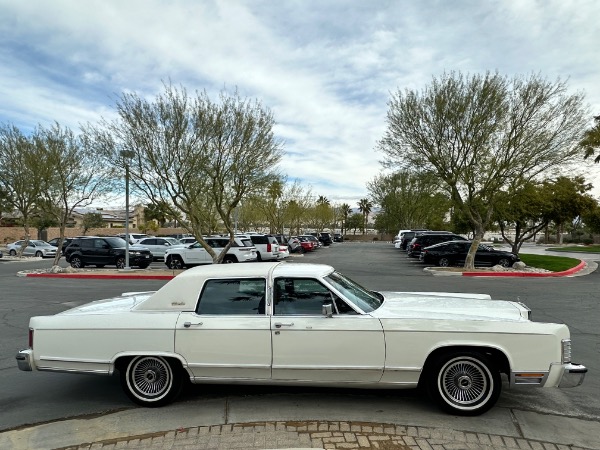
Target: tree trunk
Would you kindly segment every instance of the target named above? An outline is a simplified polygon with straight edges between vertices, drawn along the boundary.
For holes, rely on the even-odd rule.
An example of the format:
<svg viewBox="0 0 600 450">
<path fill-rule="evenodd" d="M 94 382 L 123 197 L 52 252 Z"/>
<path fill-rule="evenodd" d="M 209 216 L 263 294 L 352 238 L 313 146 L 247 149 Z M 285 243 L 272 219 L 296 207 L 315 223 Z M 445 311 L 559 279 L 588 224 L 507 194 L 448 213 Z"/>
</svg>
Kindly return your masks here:
<svg viewBox="0 0 600 450">
<path fill-rule="evenodd" d="M 473 240 L 465 261 L 464 270 L 474 270 L 475 266 L 474 264 L 476 252 L 480 243 L 483 238 L 484 234 L 484 230 L 478 227 L 478 228 L 475 232 Z"/>
</svg>

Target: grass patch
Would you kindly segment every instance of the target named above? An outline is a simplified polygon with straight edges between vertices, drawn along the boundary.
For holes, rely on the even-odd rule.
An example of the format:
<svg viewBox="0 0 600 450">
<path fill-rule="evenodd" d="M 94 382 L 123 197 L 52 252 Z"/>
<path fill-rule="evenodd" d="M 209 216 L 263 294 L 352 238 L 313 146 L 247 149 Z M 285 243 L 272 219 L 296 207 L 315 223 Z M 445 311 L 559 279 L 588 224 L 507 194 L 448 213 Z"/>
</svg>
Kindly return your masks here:
<svg viewBox="0 0 600 450">
<path fill-rule="evenodd" d="M 559 272 L 567 270 L 577 266 L 581 262 L 578 259 L 565 257 L 533 254 L 519 254 L 519 258 L 528 266 L 549 270 L 555 272 Z"/>
<path fill-rule="evenodd" d="M 573 252 L 596 253 L 600 253 L 600 245 L 591 245 L 587 246 L 577 246 L 559 247 L 555 247 L 546 249 L 550 251 L 563 252 Z"/>
</svg>

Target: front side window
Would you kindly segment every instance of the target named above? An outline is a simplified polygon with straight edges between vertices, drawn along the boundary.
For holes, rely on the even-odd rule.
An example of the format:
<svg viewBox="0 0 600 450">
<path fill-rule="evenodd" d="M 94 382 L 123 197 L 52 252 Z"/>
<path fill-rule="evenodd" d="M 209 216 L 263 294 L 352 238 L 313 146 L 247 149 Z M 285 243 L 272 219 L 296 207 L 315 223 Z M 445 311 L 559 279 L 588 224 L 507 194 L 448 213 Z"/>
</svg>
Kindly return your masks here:
<svg viewBox="0 0 600 450">
<path fill-rule="evenodd" d="M 250 315 L 265 314 L 265 279 L 220 279 L 210 280 L 206 282 L 200 296 L 196 311 L 197 314 L 214 315 Z"/>
<path fill-rule="evenodd" d="M 380 307 L 383 301 L 383 297 L 374 292 L 368 290 L 357 283 L 338 272 L 333 272 L 324 279 L 329 283 L 349 300 L 365 312 L 368 313 L 373 311 Z"/>
<path fill-rule="evenodd" d="M 354 310 L 316 279 L 300 278 L 279 278 L 275 280 L 274 291 L 274 315 L 314 315 L 312 316 L 322 315 L 322 307 L 325 305 L 333 305 L 333 311 L 337 314 L 357 314 Z"/>
</svg>

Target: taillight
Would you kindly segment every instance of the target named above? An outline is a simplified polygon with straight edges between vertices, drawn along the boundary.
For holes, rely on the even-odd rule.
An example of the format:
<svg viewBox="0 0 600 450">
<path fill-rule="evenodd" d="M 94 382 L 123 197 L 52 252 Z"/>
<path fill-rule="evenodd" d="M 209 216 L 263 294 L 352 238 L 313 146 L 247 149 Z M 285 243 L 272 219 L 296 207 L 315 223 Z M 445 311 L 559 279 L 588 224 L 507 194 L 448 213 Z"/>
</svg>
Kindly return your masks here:
<svg viewBox="0 0 600 450">
<path fill-rule="evenodd" d="M 33 341 L 34 333 L 33 329 L 30 328 L 29 330 L 28 339 L 28 344 L 30 349 L 34 348 L 33 347 Z"/>
<path fill-rule="evenodd" d="M 272 250 L 271 243 L 268 243 L 267 246 L 267 252 L 271 252 Z"/>
</svg>

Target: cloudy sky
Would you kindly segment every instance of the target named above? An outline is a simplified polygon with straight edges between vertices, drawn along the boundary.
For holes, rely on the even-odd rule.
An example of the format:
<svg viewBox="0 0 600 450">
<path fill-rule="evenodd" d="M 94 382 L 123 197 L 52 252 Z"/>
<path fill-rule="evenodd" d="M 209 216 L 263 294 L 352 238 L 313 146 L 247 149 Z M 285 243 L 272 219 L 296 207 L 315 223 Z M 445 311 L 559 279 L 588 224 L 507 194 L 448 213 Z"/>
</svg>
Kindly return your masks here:
<svg viewBox="0 0 600 450">
<path fill-rule="evenodd" d="M 591 115 L 600 114 L 600 69 L 599 32 L 600 2 L 596 0 L 461 0 L 445 1 L 423 0 L 304 0 L 300 1 L 266 0 L 0 0 L 0 123 L 11 123 L 25 131 L 54 122 L 77 129 L 79 124 L 114 115 L 115 99 L 126 90 L 151 98 L 162 90 L 163 80 L 184 86 L 190 92 L 204 89 L 216 100 L 219 91 L 237 89 L 244 96 L 258 99 L 273 112 L 277 122 L 275 132 L 285 143 L 286 156 L 280 167 L 290 180 L 301 179 L 315 196 L 324 195 L 334 203 L 354 203 L 368 194 L 365 184 L 381 171 L 381 154 L 375 151 L 375 143 L 383 136 L 389 93 L 406 88 L 419 90 L 445 71 L 480 72 L 497 70 L 504 75 L 540 73 L 551 80 L 568 79 L 570 90 L 585 92 Z"/>
</svg>

